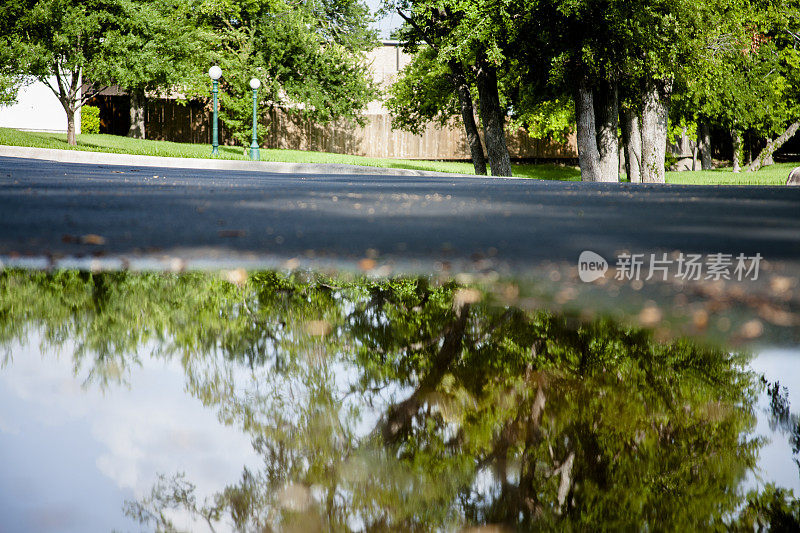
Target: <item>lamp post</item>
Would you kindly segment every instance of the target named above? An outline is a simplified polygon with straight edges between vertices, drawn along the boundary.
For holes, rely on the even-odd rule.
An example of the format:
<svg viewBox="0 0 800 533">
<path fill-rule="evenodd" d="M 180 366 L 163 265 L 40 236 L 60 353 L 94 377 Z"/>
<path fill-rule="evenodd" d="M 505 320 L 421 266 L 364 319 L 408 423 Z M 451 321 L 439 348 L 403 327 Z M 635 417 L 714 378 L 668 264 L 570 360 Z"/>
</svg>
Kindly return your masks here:
<svg viewBox="0 0 800 533">
<path fill-rule="evenodd" d="M 257 161 L 260 159 L 259 146 L 257 140 L 257 91 L 260 86 L 260 81 L 256 78 L 252 78 L 249 83 L 253 93 L 253 112 L 252 135 L 252 140 L 250 150 L 250 154 L 251 160 Z"/>
<path fill-rule="evenodd" d="M 218 155 L 218 81 L 222 74 L 220 66 L 214 65 L 208 71 L 209 76 L 212 80 L 213 109 L 212 130 L 212 155 Z"/>
</svg>

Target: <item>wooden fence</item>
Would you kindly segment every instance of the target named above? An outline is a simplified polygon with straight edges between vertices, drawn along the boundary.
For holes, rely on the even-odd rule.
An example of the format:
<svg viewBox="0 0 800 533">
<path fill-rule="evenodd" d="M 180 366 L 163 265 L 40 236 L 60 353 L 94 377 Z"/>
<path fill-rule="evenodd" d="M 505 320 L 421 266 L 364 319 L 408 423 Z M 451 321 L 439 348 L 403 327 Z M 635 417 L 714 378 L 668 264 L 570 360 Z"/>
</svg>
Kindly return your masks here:
<svg viewBox="0 0 800 533">
<path fill-rule="evenodd" d="M 420 136 L 391 128 L 391 117 L 387 114 L 365 115 L 365 125 L 360 126 L 351 122 L 339 121 L 326 125 L 319 125 L 276 108 L 269 116 L 269 132 L 266 142 L 268 147 L 341 153 L 383 158 L 469 160 L 471 153 L 462 127 L 442 127 L 429 124 Z M 573 159 L 577 157 L 577 149 L 574 137 L 564 144 L 530 138 L 524 130 L 506 135 L 511 158 L 536 159 Z"/>
<path fill-rule="evenodd" d="M 265 112 L 261 121 L 269 126 L 263 147 L 339 153 L 382 158 L 415 159 L 470 160 L 469 148 L 462 127 L 442 127 L 430 124 L 420 136 L 391 128 L 391 117 L 386 114 L 365 115 L 364 125 L 342 120 L 322 125 L 304 119 L 298 115 L 278 108 Z M 148 100 L 146 115 L 146 135 L 147 139 L 197 143 L 211 143 L 211 112 L 208 106 L 196 100 L 182 105 L 170 99 Z M 506 135 L 511 158 L 526 159 L 577 159 L 577 150 L 574 136 L 565 144 L 530 138 L 523 130 Z M 101 108 L 101 132 L 127 135 L 129 100 L 127 96 L 101 96 L 91 103 Z M 231 138 L 220 123 L 220 144 L 235 144 Z"/>
</svg>

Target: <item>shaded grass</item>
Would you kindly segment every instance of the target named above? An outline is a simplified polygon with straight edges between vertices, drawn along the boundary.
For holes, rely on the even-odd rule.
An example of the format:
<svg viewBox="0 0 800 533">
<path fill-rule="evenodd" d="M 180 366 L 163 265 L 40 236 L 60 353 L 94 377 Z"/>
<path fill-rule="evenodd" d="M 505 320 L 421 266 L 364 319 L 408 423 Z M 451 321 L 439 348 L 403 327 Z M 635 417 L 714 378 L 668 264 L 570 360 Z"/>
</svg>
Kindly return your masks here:
<svg viewBox="0 0 800 533">
<path fill-rule="evenodd" d="M 22 131 L 0 127 L 0 145 L 18 146 L 169 157 L 202 158 L 212 158 L 210 145 L 134 139 L 121 136 L 102 134 L 78 134 L 78 146 L 70 146 L 66 141 L 66 134 Z M 260 149 L 260 159 L 264 161 L 298 163 L 343 164 L 468 174 L 475 173 L 471 162 L 384 159 L 332 153 L 292 150 Z M 666 172 L 666 182 L 673 184 L 720 185 L 783 185 L 789 172 L 797 164 L 784 163 L 772 165 L 758 172 L 733 174 L 730 169 L 690 172 Z M 518 177 L 565 181 L 580 181 L 580 172 L 576 167 L 552 164 L 535 164 L 513 163 L 512 168 L 513 175 Z M 231 160 L 250 160 L 242 147 L 220 146 L 218 159 Z"/>
<path fill-rule="evenodd" d="M 733 173 L 731 167 L 702 171 L 666 172 L 666 182 L 673 184 L 718 185 L 785 185 L 790 171 L 799 164 L 794 162 L 792 163 L 777 163 L 764 168 L 754 173 L 749 172 Z"/>
</svg>

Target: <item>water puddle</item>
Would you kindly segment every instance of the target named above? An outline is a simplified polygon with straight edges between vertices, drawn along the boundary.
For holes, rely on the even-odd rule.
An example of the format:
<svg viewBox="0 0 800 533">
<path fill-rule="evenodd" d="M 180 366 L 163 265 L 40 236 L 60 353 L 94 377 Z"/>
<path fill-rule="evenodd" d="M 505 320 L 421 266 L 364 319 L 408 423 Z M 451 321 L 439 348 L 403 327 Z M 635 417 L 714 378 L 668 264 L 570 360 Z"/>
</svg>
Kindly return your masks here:
<svg viewBox="0 0 800 533">
<path fill-rule="evenodd" d="M 800 349 L 792 344 L 727 345 L 596 314 L 526 305 L 518 296 L 533 290 L 504 282 L 494 286 L 420 278 L 383 279 L 275 271 L 164 273 L 6 270 L 0 273 L 0 450 L 4 465 L 0 483 L 2 531 L 177 530 L 460 530 L 483 525 L 506 529 L 695 529 L 791 524 L 798 519 L 800 374 L 795 371 Z"/>
</svg>

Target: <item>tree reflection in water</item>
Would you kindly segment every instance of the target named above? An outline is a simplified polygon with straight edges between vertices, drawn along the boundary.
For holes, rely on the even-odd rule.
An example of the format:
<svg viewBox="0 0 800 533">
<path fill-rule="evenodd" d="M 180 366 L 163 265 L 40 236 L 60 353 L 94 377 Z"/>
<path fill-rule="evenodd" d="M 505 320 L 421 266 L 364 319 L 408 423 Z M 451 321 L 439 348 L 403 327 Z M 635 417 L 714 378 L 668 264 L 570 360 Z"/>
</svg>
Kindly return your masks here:
<svg viewBox="0 0 800 533">
<path fill-rule="evenodd" d="M 424 279 L 364 280 L 257 272 L 247 276 L 234 272 L 222 277 L 210 273 L 158 274 L 6 271 L 0 274 L 0 340 L 24 339 L 27 327 L 43 327 L 45 341 L 57 345 L 69 339 L 76 343 L 75 367 L 103 386 L 123 380 L 128 369 L 140 362 L 142 346 L 156 344 L 156 358 L 181 358 L 190 393 L 215 410 L 222 421 L 248 433 L 264 464 L 257 470 L 244 470 L 240 480 L 203 502 L 196 499 L 191 482 L 179 474 L 163 473 L 148 497 L 126 504 L 125 513 L 160 529 L 170 529 L 170 509 L 184 509 L 213 525 L 228 523 L 241 530 L 302 529 L 431 530 L 493 523 L 515 529 L 683 529 L 797 525 L 798 505 L 790 492 L 768 486 L 761 494 L 744 494 L 740 484 L 755 464 L 761 442 L 753 436 L 755 402 L 762 383 L 747 368 L 747 357 L 681 340 L 657 343 L 648 331 L 603 320 L 585 323 L 571 317 L 494 305 L 489 294 L 453 283 L 435 284 Z M 773 415 L 791 431 L 797 420 L 775 400 Z"/>
</svg>

